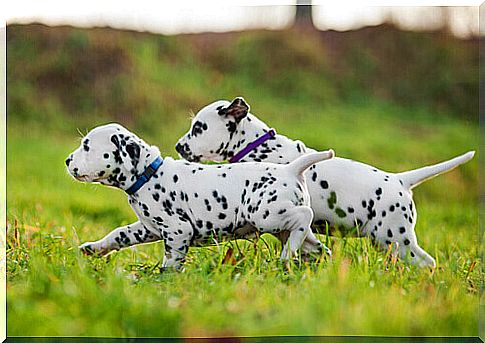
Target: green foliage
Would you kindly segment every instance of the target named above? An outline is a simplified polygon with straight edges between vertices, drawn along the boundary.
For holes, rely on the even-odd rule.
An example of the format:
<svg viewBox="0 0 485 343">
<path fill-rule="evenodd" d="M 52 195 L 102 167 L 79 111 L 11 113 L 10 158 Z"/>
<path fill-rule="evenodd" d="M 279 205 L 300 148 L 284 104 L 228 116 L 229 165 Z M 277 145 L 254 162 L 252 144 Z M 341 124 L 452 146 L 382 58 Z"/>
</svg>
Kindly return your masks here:
<svg viewBox="0 0 485 343">
<path fill-rule="evenodd" d="M 103 122 L 116 120 L 140 134 L 149 143 L 159 145 L 163 156 L 175 156 L 174 143 L 189 127 L 189 113 L 214 100 L 242 94 L 252 106 L 253 113 L 285 135 L 296 138 L 317 149 L 334 148 L 338 155 L 370 163 L 384 170 L 401 171 L 444 160 L 479 146 L 475 116 L 464 120 L 446 92 L 450 84 L 465 78 L 476 67 L 467 62 L 472 53 L 450 49 L 466 43 L 446 38 L 438 52 L 432 52 L 437 37 L 401 33 L 395 47 L 378 49 L 361 45 L 329 45 L 327 37 L 298 35 L 294 32 L 250 32 L 213 35 L 166 37 L 101 29 L 87 30 L 30 26 L 8 28 L 8 83 L 7 227 L 8 335 L 156 337 L 178 336 L 319 335 L 458 335 L 475 336 L 478 329 L 478 293 L 483 277 L 478 251 L 478 163 L 475 159 L 453 171 L 421 185 L 414 191 L 419 215 L 416 231 L 421 245 L 437 259 L 438 267 L 434 272 L 407 266 L 378 250 L 366 239 L 319 236 L 333 249 L 334 257 L 308 263 L 281 264 L 277 258 L 282 248 L 272 237 L 265 235 L 255 242 L 238 241 L 190 250 L 184 273 L 158 271 L 163 252 L 163 242 L 122 250 L 102 259 L 82 256 L 76 247 L 82 242 L 99 239 L 114 228 L 136 220 L 122 191 L 75 182 L 65 171 L 64 158 L 79 145 L 79 134 Z M 433 63 L 448 71 L 442 86 L 442 108 L 436 113 L 429 110 L 435 106 L 426 93 L 415 102 L 411 92 L 421 92 L 410 86 L 423 87 L 432 83 L 423 76 L 424 60 L 431 54 L 438 54 Z M 387 75 L 394 67 L 384 67 L 387 48 L 398 59 L 401 45 L 416 50 L 402 54 L 417 70 L 393 80 Z M 450 54 L 455 55 L 458 71 L 445 62 Z M 468 95 L 452 100 L 469 106 Z M 405 94 L 405 107 L 400 101 L 391 94 Z M 227 258 L 229 248 L 234 252 L 234 259 Z M 354 58 L 347 54 L 355 48 Z M 385 42 L 375 42 L 377 48 Z"/>
<path fill-rule="evenodd" d="M 422 33 L 400 31 L 389 25 L 383 25 L 377 29 L 368 28 L 355 32 L 346 33 L 333 38 L 342 41 L 336 47 L 334 54 L 335 65 L 339 72 L 340 80 L 337 84 L 340 96 L 351 101 L 355 96 L 366 94 L 393 101 L 403 106 L 423 106 L 435 112 L 449 112 L 459 117 L 471 119 L 476 118 L 476 106 L 478 106 L 478 40 L 459 40 L 444 32 Z"/>
<path fill-rule="evenodd" d="M 253 103 L 263 103 L 268 96 L 280 104 L 274 111 L 281 111 L 283 106 L 299 106 L 303 103 L 313 108 L 330 107 L 339 104 L 369 105 L 369 99 L 393 103 L 412 109 L 425 109 L 437 116 L 450 115 L 477 122 L 478 90 L 478 41 L 457 39 L 439 32 L 431 33 L 403 32 L 388 25 L 345 33 L 291 30 L 278 32 L 258 31 L 234 33 L 173 36 L 163 36 L 103 29 L 50 28 L 38 25 L 8 27 L 8 58 L 7 79 L 9 86 L 8 108 L 9 119 L 22 122 L 42 119 L 42 125 L 72 130 L 74 123 L 90 127 L 94 121 L 121 121 L 131 124 L 140 123 L 140 128 L 152 130 L 159 119 L 176 116 L 185 116 L 188 109 L 197 109 L 209 99 L 232 98 L 244 91 L 244 95 Z M 59 113 L 68 114 L 61 125 Z"/>
</svg>

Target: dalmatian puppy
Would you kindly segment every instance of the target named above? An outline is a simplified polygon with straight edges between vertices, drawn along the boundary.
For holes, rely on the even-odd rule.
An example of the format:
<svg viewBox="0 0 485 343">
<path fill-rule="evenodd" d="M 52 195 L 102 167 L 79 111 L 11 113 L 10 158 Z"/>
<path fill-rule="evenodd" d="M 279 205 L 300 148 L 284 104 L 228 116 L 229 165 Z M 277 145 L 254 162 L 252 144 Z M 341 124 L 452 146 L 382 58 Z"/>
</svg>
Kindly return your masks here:
<svg viewBox="0 0 485 343">
<path fill-rule="evenodd" d="M 328 161 L 314 165 L 306 173 L 314 216 L 313 229 L 320 233 L 331 234 L 336 229 L 347 235 L 368 236 L 382 248 L 387 249 L 393 243 L 394 252 L 411 263 L 423 267 L 435 267 L 435 260 L 419 246 L 414 229 L 417 218 L 412 189 L 424 181 L 454 168 L 470 160 L 474 155 L 474 150 L 465 154 L 442 163 L 414 170 L 398 173 L 386 172 L 366 164 L 343 158 L 334 158 Z M 260 161 L 286 164 L 305 154 L 315 151 L 308 148 L 302 143 L 277 134 L 264 123 L 248 112 L 250 108 L 242 98 L 237 98 L 232 102 L 221 100 L 210 104 L 199 111 L 193 119 L 190 130 L 177 142 L 176 149 L 181 156 L 190 161 L 221 161 L 228 160 L 233 163 L 239 161 Z"/>
<path fill-rule="evenodd" d="M 181 267 L 190 246 L 199 246 L 216 242 L 220 239 L 244 237 L 255 232 L 278 234 L 286 233 L 288 237 L 280 258 L 286 260 L 293 257 L 301 246 L 303 254 L 330 252 L 314 235 L 310 228 L 314 213 L 309 206 L 309 196 L 303 172 L 315 163 L 334 157 L 333 151 L 315 152 L 304 155 L 287 165 L 264 163 L 247 163 L 232 165 L 205 165 L 169 158 L 162 159 L 158 148 L 147 144 L 137 136 L 118 124 L 109 124 L 92 129 L 83 139 L 80 146 L 67 158 L 66 163 L 69 173 L 76 179 L 83 182 L 95 182 L 122 189 L 128 194 L 128 201 L 138 218 L 137 222 L 116 229 L 100 240 L 83 244 L 80 248 L 87 254 L 103 255 L 115 250 L 137 244 L 163 240 L 165 244 L 165 254 L 162 267 Z"/>
</svg>

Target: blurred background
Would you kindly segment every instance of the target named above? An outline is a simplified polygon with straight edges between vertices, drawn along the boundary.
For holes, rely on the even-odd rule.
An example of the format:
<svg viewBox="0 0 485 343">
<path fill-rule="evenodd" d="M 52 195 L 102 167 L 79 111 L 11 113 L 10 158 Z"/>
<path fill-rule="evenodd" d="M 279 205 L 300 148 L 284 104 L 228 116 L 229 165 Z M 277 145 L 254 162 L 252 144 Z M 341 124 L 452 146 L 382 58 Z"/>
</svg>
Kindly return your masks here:
<svg viewBox="0 0 485 343">
<path fill-rule="evenodd" d="M 364 240 L 332 240 L 336 262 L 325 266 L 320 274 L 307 277 L 304 288 L 297 277 L 289 285 L 263 268 L 252 276 L 245 271 L 233 279 L 230 273 L 225 287 L 213 281 L 219 271 L 210 258 L 191 257 L 189 272 L 173 277 L 156 274 L 162 243 L 119 251 L 112 259 L 86 260 L 76 250 L 78 243 L 100 238 L 112 228 L 134 221 L 134 214 L 119 190 L 76 182 L 66 173 L 64 159 L 79 145 L 80 137 L 95 126 L 116 120 L 160 148 L 163 156 L 176 156 L 175 143 L 190 127 L 190 115 L 214 100 L 244 96 L 254 114 L 281 133 L 317 149 L 335 148 L 336 155 L 366 162 L 388 171 L 402 171 L 434 163 L 478 148 L 478 98 L 479 46 L 478 7 L 397 7 L 307 3 L 297 7 L 295 1 L 279 2 L 279 6 L 239 6 L 210 1 L 176 4 L 139 0 L 135 2 L 95 1 L 71 2 L 10 0 L 5 14 L 7 22 L 7 225 L 8 335 L 172 336 L 255 335 L 408 335 L 413 336 L 476 335 L 480 261 L 478 257 L 478 158 L 415 189 L 415 198 L 420 214 L 416 231 L 422 246 L 436 258 L 441 269 L 432 274 L 402 269 L 390 274 L 381 255 Z M 227 316 L 225 293 L 238 314 Z M 195 255 L 205 253 L 212 258 L 219 256 L 209 249 L 193 249 Z M 376 255 L 376 264 L 368 266 L 364 251 Z M 209 280 L 212 287 L 200 292 L 201 280 Z M 165 318 L 170 325 L 161 325 L 152 318 Z M 259 281 L 245 283 L 253 277 Z"/>
<path fill-rule="evenodd" d="M 200 5 L 175 6 L 152 1 L 139 1 L 136 6 L 116 5 L 114 1 L 93 2 L 64 6 L 55 1 L 15 1 L 7 9 L 8 81 L 8 112 L 11 123 L 38 123 L 44 128 L 88 128 L 99 122 L 117 120 L 150 132 L 167 117 L 176 125 L 191 111 L 195 111 L 213 100 L 241 95 L 245 96 L 256 112 L 268 113 L 303 104 L 321 109 L 343 104 L 369 105 L 384 104 L 427 111 L 438 118 L 444 115 L 477 122 L 478 76 L 478 7 L 392 7 L 333 5 L 238 6 Z"/>
</svg>

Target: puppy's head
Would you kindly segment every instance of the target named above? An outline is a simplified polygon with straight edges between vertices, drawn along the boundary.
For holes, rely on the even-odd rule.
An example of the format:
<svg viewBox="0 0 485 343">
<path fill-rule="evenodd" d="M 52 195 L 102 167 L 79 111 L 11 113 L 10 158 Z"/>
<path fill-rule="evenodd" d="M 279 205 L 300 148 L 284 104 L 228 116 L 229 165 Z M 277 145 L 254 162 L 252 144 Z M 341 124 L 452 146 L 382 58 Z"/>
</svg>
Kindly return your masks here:
<svg viewBox="0 0 485 343">
<path fill-rule="evenodd" d="M 249 106 L 242 97 L 237 97 L 231 102 L 223 100 L 217 101 L 206 106 L 199 111 L 192 120 L 190 130 L 180 139 L 176 145 L 176 150 L 182 158 L 195 162 L 204 161 L 212 161 L 221 162 L 232 156 L 234 152 L 228 150 L 230 142 L 237 129 L 239 122 L 249 113 Z"/>
<path fill-rule="evenodd" d="M 69 173 L 78 180 L 84 182 L 99 182 L 103 184 L 119 187 L 129 185 L 134 182 L 140 173 L 140 168 L 144 168 L 142 157 L 148 158 L 150 154 L 147 144 L 142 140 L 119 124 L 107 124 L 93 129 L 82 139 L 79 148 L 69 155 L 65 162 Z"/>
</svg>

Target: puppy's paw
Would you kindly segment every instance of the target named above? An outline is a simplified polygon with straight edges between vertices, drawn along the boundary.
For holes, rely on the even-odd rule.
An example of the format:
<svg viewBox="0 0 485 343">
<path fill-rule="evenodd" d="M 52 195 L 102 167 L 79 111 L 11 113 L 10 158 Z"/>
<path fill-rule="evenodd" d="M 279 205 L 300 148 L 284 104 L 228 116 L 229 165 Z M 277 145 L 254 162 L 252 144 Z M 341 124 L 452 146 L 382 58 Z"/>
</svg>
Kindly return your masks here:
<svg viewBox="0 0 485 343">
<path fill-rule="evenodd" d="M 107 249 L 102 249 L 94 242 L 87 242 L 79 246 L 79 248 L 84 255 L 89 256 L 102 256 L 107 254 L 109 252 L 105 250 Z"/>
<path fill-rule="evenodd" d="M 332 250 L 326 246 L 327 245 L 322 244 L 323 248 L 322 246 L 324 252 L 330 257 L 332 256 Z"/>
<path fill-rule="evenodd" d="M 95 252 L 92 246 L 92 245 L 93 244 L 88 242 L 83 244 L 78 247 L 84 255 L 93 255 Z"/>
<path fill-rule="evenodd" d="M 163 267 L 159 267 L 159 271 L 162 275 L 162 273 L 166 274 L 175 273 L 181 273 L 185 272 L 185 268 L 182 266 L 173 266 L 169 267 L 165 266 L 166 267 L 162 266 Z"/>
</svg>

